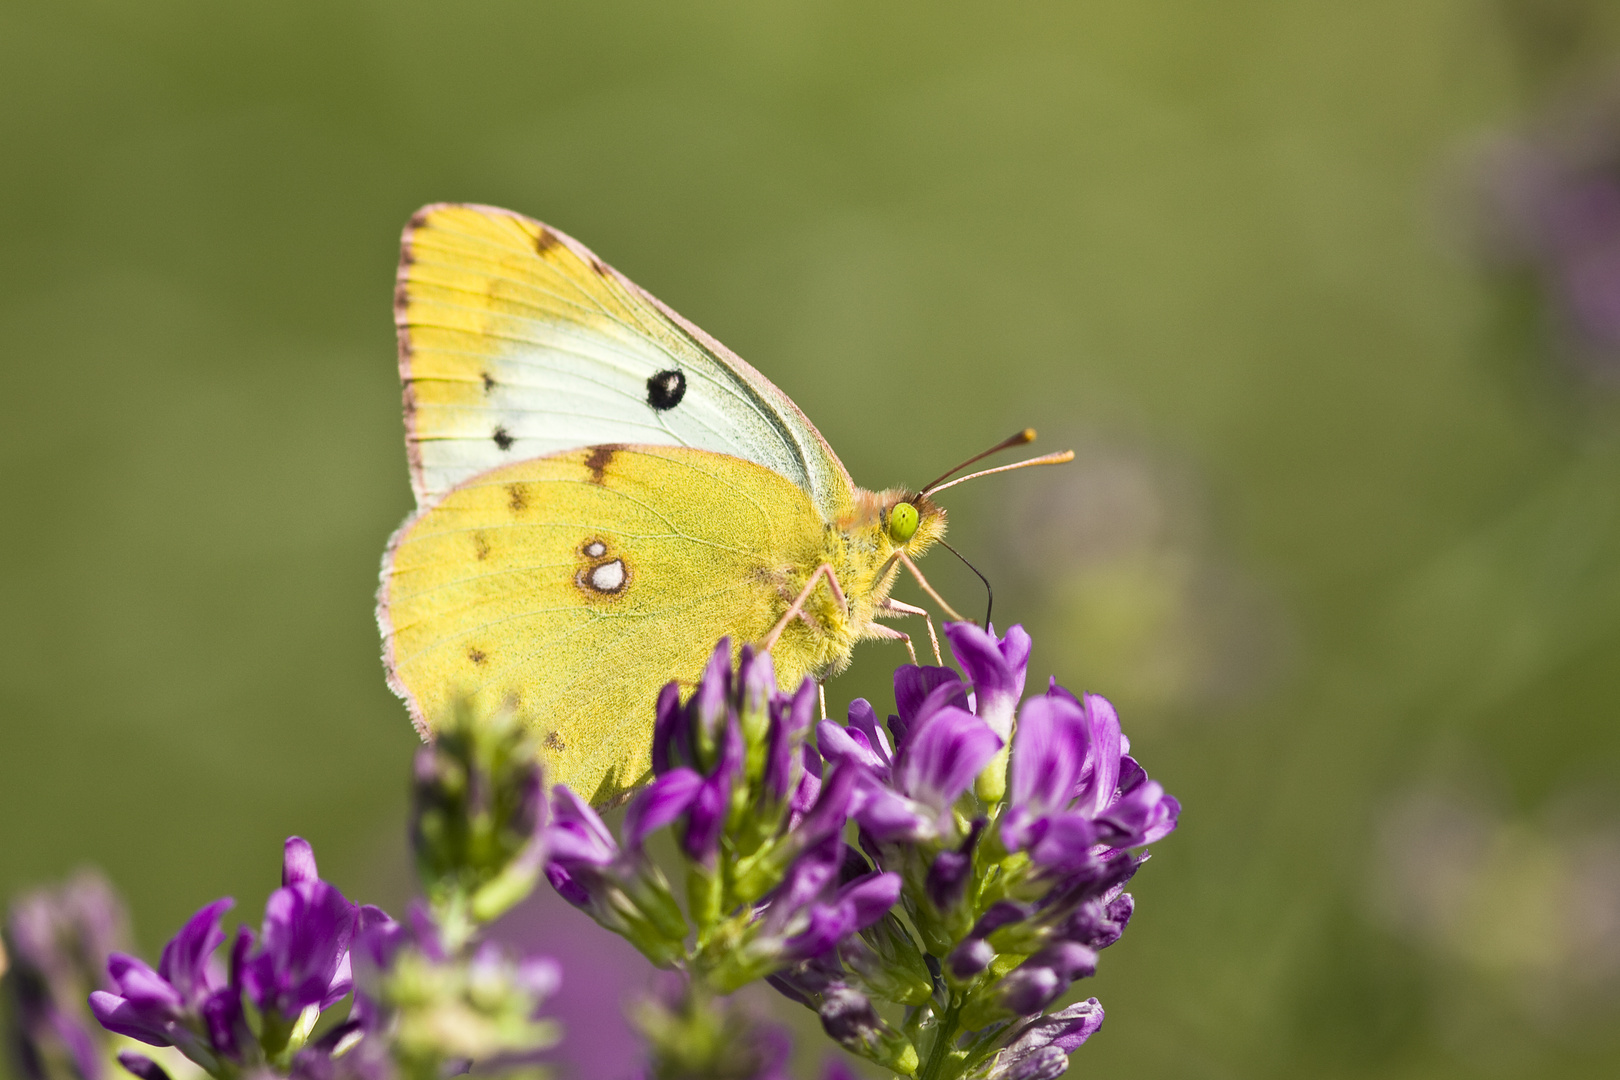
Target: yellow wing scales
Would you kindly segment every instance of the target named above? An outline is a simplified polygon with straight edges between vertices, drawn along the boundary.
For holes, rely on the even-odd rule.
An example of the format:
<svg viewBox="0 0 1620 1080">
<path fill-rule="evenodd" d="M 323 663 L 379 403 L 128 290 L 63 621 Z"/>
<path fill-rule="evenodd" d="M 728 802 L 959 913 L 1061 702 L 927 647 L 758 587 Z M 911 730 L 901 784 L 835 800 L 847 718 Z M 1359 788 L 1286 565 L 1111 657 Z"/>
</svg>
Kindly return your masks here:
<svg viewBox="0 0 1620 1080">
<path fill-rule="evenodd" d="M 593 447 L 522 462 L 482 474 L 403 526 L 389 548 L 381 599 L 390 683 L 404 696 L 423 731 L 460 693 L 487 707 L 513 706 L 534 726 L 553 779 L 586 794 L 621 791 L 639 780 L 648 768 L 655 687 L 670 678 L 695 681 L 716 639 L 757 640 L 769 632 L 802 565 L 816 565 L 824 527 L 802 490 L 771 471 L 731 457 L 676 447 Z M 786 686 L 806 674 L 789 660 L 780 673 Z"/>
</svg>

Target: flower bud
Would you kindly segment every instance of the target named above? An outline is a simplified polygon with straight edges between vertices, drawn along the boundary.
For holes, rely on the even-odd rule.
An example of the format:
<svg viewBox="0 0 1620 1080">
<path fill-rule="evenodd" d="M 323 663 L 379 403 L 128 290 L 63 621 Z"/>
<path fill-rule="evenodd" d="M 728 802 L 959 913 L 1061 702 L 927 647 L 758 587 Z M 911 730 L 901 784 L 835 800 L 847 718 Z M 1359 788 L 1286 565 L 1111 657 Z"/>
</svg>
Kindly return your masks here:
<svg viewBox="0 0 1620 1080">
<path fill-rule="evenodd" d="M 824 993 L 818 1010 L 824 1029 L 830 1037 L 847 1049 L 896 1072 L 907 1075 L 915 1071 L 920 1061 L 916 1049 L 908 1038 L 885 1023 L 878 1015 L 867 996 L 849 986 L 833 986 Z"/>
<path fill-rule="evenodd" d="M 507 711 L 482 716 L 464 702 L 458 703 L 448 723 L 441 726 L 433 743 L 418 750 L 413 771 L 411 832 L 419 873 L 437 919 L 454 948 L 473 933 L 477 924 L 490 922 L 529 894 L 542 870 L 541 832 L 545 817 L 545 801 L 536 751 L 519 719 Z"/>
</svg>

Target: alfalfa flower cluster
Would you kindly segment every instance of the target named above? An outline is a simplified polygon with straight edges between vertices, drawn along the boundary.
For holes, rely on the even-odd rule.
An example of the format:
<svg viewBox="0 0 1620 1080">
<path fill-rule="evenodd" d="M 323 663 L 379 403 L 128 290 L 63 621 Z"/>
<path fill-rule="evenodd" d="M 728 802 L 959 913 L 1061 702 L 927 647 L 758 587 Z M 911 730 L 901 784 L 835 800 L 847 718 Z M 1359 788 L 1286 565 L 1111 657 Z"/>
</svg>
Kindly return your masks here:
<svg viewBox="0 0 1620 1080">
<path fill-rule="evenodd" d="M 434 1080 L 460 1072 L 537 1074 L 558 1034 L 543 1005 L 590 972 L 563 972 L 549 959 L 509 955 L 488 940 L 487 925 L 546 879 L 561 896 L 667 971 L 659 992 L 629 1006 L 645 1041 L 648 1079 L 786 1080 L 786 1036 L 725 997 L 758 980 L 816 1012 L 833 1043 L 896 1074 L 926 1080 L 1040 1080 L 1059 1076 L 1104 1018 L 1096 998 L 1065 1002 L 1131 920 L 1135 901 L 1124 889 L 1154 843 L 1175 829 L 1180 806 L 1135 761 L 1110 703 L 1057 686 L 1024 697 L 1030 638 L 1016 626 L 1003 638 L 962 622 L 945 627 L 960 673 L 944 666 L 903 665 L 894 675 L 895 711 L 881 724 L 871 704 L 857 699 L 843 724 L 818 717 L 815 684 L 780 693 L 768 656 L 721 641 L 692 693 L 667 685 L 657 704 L 651 781 L 632 797 L 616 830 L 566 786 L 546 791 L 527 732 L 509 715 L 458 711 L 414 760 L 411 829 L 423 894 L 402 920 L 350 900 L 319 875 L 311 846 L 294 836 L 284 846 L 281 879 L 257 928 L 224 929 L 229 899 L 204 905 L 166 946 L 155 967 L 123 950 L 117 903 L 105 886 L 86 880 L 18 902 L 7 925 L 12 1043 L 30 1080 L 110 1080 L 113 1060 L 142 1080 L 185 1080 L 174 1073 L 330 1080 Z"/>
</svg>

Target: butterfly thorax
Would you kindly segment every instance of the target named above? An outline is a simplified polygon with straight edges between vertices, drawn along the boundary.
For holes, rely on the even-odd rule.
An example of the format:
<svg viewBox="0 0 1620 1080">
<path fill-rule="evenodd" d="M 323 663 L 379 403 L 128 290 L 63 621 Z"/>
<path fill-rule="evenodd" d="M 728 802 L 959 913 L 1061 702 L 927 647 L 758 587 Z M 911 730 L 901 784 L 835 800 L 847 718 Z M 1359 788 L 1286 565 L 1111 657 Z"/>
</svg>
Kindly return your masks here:
<svg viewBox="0 0 1620 1080">
<path fill-rule="evenodd" d="M 846 602 L 841 607 L 831 589 L 819 582 L 804 602 L 804 616 L 786 626 L 772 653 L 782 685 L 793 685 L 806 674 L 823 679 L 847 668 L 855 642 L 881 636 L 873 630 L 878 611 L 883 608 L 902 569 L 897 554 L 916 560 L 945 535 L 945 510 L 924 497 L 899 489 L 875 492 L 856 488 L 843 512 L 782 572 L 776 584 L 784 614 L 821 564 L 831 568 Z M 918 510 L 918 528 L 905 543 L 897 543 L 890 535 L 889 516 L 894 505 L 908 501 Z"/>
</svg>

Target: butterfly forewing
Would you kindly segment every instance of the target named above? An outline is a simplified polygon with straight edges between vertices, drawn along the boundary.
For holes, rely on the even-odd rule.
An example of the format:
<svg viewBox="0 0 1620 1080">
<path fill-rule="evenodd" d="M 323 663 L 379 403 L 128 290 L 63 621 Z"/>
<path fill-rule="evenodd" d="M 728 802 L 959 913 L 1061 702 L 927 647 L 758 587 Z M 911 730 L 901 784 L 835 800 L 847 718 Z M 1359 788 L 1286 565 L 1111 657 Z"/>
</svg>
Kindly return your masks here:
<svg viewBox="0 0 1620 1080">
<path fill-rule="evenodd" d="M 796 407 L 760 374 L 617 273 L 576 241 L 538 222 L 507 211 L 475 206 L 437 205 L 417 213 L 406 233 L 396 302 L 413 484 L 420 507 L 430 506 L 458 484 L 491 468 L 572 448 L 610 443 L 685 446 L 730 454 L 764 466 L 802 488 L 827 520 L 847 505 L 852 484 L 830 449 Z"/>
</svg>

